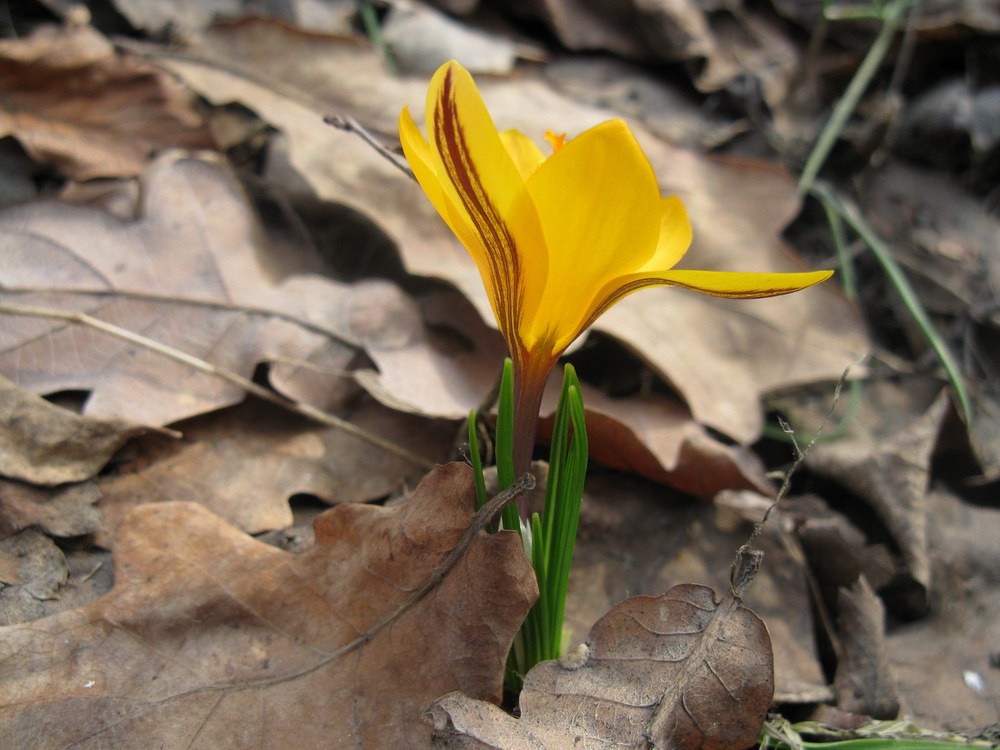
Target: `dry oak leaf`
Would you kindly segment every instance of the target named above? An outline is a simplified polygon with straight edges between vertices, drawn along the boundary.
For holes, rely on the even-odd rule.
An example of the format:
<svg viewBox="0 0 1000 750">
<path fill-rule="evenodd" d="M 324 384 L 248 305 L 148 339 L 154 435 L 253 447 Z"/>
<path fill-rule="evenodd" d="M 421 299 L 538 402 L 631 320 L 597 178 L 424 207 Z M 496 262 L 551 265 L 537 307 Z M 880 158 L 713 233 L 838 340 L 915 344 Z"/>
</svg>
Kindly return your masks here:
<svg viewBox="0 0 1000 750">
<path fill-rule="evenodd" d="M 680 748 L 684 750 L 739 750 L 755 743 L 774 692 L 770 641 L 764 623 L 730 594 L 718 604 L 710 587 L 684 583 L 657 597 L 639 596 L 621 602 L 593 626 L 586 644 L 577 654 L 558 662 L 542 662 L 528 673 L 520 699 L 521 719 L 516 719 L 494 706 L 456 692 L 436 700 L 429 713 L 438 746 L 453 748 L 494 748 L 500 750 L 561 750 L 565 748 Z"/>
<path fill-rule="evenodd" d="M 407 608 L 404 604 L 460 542 L 473 515 L 474 495 L 470 468 L 455 463 L 430 472 L 407 502 L 389 509 L 357 504 L 340 506 L 317 517 L 315 546 L 296 556 L 247 537 L 197 504 L 178 502 L 139 507 L 118 530 L 115 586 L 108 595 L 83 607 L 25 625 L 0 629 L 0 733 L 13 747 L 58 748 L 150 747 L 219 750 L 358 747 L 375 748 L 429 748 L 430 730 L 420 716 L 434 698 L 457 689 L 487 700 L 499 700 L 506 656 L 515 632 L 538 592 L 517 535 L 479 533 L 439 584 Z"/>
<path fill-rule="evenodd" d="M 321 198 L 348 206 L 370 217 L 397 245 L 410 273 L 445 279 L 461 289 L 488 321 L 493 317 L 475 264 L 415 186 L 356 137 L 316 125 L 322 115 L 340 111 L 386 133 L 395 133 L 397 113 L 408 104 L 416 116 L 424 97 L 424 81 L 395 78 L 384 72 L 375 52 L 343 39 L 304 34 L 284 26 L 257 20 L 215 27 L 182 58 L 161 56 L 156 59 L 215 104 L 239 102 L 285 133 L 291 165 Z M 594 325 L 635 351 L 684 398 L 696 419 L 746 444 L 754 441 L 763 425 L 759 396 L 791 385 L 834 379 L 868 346 L 857 312 L 830 283 L 782 298 L 736 302 L 709 298 L 673 289 L 650 289 L 622 301 Z M 784 172 L 762 163 L 714 159 L 666 144 L 640 127 L 634 129 L 660 178 L 662 193 L 681 196 L 688 208 L 697 241 L 688 256 L 697 267 L 722 270 L 775 271 L 802 270 L 779 236 L 801 205 L 794 183 Z M 576 134 L 616 114 L 574 103 L 540 81 L 525 78 L 481 81 L 481 90 L 500 128 L 514 127 L 539 140 L 548 128 Z"/>
<path fill-rule="evenodd" d="M 189 91 L 159 69 L 115 52 L 111 43 L 91 27 L 60 28 L 49 25 L 26 38 L 0 41 L 0 136 L 13 135 L 36 161 L 56 166 L 62 173 L 80 180 L 112 176 L 135 176 L 154 152 L 172 147 L 211 148 L 212 140 Z"/>
<path fill-rule="evenodd" d="M 142 195 L 137 220 L 124 222 L 98 209 L 48 201 L 29 202 L 0 211 L 0 249 L 5 261 L 0 270 L 0 285 L 4 301 L 28 306 L 77 310 L 211 362 L 215 366 L 249 378 L 257 361 L 269 358 L 309 359 L 314 352 L 323 352 L 323 363 L 342 370 L 357 351 L 317 323 L 306 322 L 308 313 L 292 287 L 306 280 L 294 276 L 279 284 L 269 274 L 258 225 L 242 190 L 233 177 L 215 164 L 169 152 L 155 161 L 141 177 Z M 159 426 L 243 400 L 243 389 L 105 333 L 57 320 L 9 316 L 0 329 L 0 370 L 24 387 L 41 393 L 76 388 L 91 391 L 83 413 L 104 418 L 120 417 Z M 330 297 L 349 311 L 354 289 L 317 277 Z M 327 394 L 348 394 L 342 377 L 329 375 Z"/>
</svg>

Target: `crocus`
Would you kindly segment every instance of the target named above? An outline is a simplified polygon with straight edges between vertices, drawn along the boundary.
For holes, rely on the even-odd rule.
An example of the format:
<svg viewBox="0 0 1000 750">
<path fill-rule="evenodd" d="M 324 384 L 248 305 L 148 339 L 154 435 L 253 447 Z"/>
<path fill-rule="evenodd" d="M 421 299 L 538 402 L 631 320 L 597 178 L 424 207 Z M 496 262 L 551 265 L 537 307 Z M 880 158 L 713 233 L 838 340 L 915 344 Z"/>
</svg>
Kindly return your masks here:
<svg viewBox="0 0 1000 750">
<path fill-rule="evenodd" d="M 399 119 L 400 138 L 406 158 L 426 196 L 477 263 L 498 325 L 513 358 L 515 378 L 515 471 L 522 472 L 529 467 L 542 392 L 549 372 L 566 347 L 603 313 L 628 294 L 649 286 L 678 286 L 717 297 L 744 298 L 770 297 L 797 291 L 828 278 L 833 271 L 801 273 L 742 273 L 672 269 L 691 245 L 691 228 L 683 205 L 677 197 L 661 198 L 654 171 L 627 125 L 620 118 L 602 123 L 569 140 L 550 132 L 546 135 L 553 152 L 547 158 L 533 141 L 517 130 L 497 131 L 470 74 L 454 60 L 443 65 L 432 78 L 426 99 L 426 139 L 405 107 Z"/>
</svg>

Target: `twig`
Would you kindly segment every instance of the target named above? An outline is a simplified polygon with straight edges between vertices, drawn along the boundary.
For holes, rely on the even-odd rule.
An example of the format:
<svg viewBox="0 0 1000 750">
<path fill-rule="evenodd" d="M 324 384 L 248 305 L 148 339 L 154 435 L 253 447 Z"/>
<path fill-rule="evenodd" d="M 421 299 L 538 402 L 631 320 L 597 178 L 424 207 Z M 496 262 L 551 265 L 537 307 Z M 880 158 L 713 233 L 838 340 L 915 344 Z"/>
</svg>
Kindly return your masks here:
<svg viewBox="0 0 1000 750">
<path fill-rule="evenodd" d="M 812 438 L 804 449 L 800 448 L 795 438 L 794 430 L 780 417 L 778 418 L 782 429 L 789 437 L 794 448 L 795 458 L 790 468 L 786 471 L 781 485 L 775 497 L 753 529 L 746 542 L 740 547 L 732 564 L 730 573 L 731 593 L 740 600 L 754 578 L 764 553 L 751 547 L 762 531 L 773 510 L 777 508 L 788 492 L 792 478 L 822 434 L 830 420 L 839 401 L 843 386 L 856 362 L 846 367 L 835 387 L 833 398 L 829 409 Z"/>
<path fill-rule="evenodd" d="M 411 179 L 416 180 L 415 175 L 403 158 L 386 146 L 378 141 L 368 130 L 352 117 L 343 115 L 329 115 L 323 118 L 325 123 L 343 131 L 356 134 L 380 155 Z"/>
<path fill-rule="evenodd" d="M 314 421 L 339 429 L 425 469 L 433 468 L 435 463 L 404 448 L 364 430 L 351 423 L 309 405 L 293 401 L 261 386 L 237 374 L 221 369 L 210 363 L 187 353 L 81 312 L 0 303 L 0 313 L 62 320 L 90 327 L 135 344 L 204 373 L 228 382 L 262 399 L 299 414 Z"/>
</svg>

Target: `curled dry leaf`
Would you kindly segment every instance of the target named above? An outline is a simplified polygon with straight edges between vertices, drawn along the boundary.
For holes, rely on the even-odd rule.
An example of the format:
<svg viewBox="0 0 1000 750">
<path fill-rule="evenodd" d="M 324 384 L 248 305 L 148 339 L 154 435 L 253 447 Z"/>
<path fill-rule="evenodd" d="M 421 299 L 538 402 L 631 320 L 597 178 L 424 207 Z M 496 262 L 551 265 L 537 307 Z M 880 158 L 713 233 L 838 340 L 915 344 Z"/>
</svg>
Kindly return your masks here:
<svg viewBox="0 0 1000 750">
<path fill-rule="evenodd" d="M 678 581 L 700 581 L 721 591 L 729 586 L 729 571 L 734 551 L 746 541 L 752 524 L 717 504 L 701 503 L 647 482 L 615 474 L 595 474 L 588 477 L 567 602 L 566 626 L 571 632 L 570 645 L 581 641 L 593 623 L 630 592 L 663 592 Z M 784 703 L 809 703 L 832 699 L 819 658 L 807 568 L 775 518 L 758 538 L 756 545 L 766 557 L 745 597 L 745 603 L 768 624 L 774 659 L 775 700 Z M 763 511 L 755 508 L 749 515 L 755 521 Z M 765 509 L 771 498 L 761 497 Z"/>
<path fill-rule="evenodd" d="M 461 60 L 466 68 L 474 73 L 510 74 L 519 53 L 519 46 L 508 38 L 469 27 L 428 6 L 407 0 L 394 0 L 384 24 L 383 35 L 396 63 L 405 73 L 431 75 L 442 64 L 452 59 Z M 534 57 L 544 56 L 537 49 Z"/>
<path fill-rule="evenodd" d="M 93 600 L 110 589 L 110 566 L 105 566 L 101 553 L 93 554 L 76 551 L 65 553 L 48 537 L 34 529 L 25 529 L 15 535 L 0 540 L 0 625 L 10 625 L 29 622 L 76 607 Z"/>
<path fill-rule="evenodd" d="M 201 0 L 197 2 L 169 3 L 165 4 L 156 0 L 114 0 L 115 7 L 135 28 L 144 30 L 151 36 L 160 37 L 168 34 L 174 38 L 182 38 L 217 23 L 249 14 L 276 18 L 309 31 L 351 34 L 357 9 L 353 0 L 290 0 L 269 1 L 247 0 Z"/>
<path fill-rule="evenodd" d="M 931 456 L 948 407 L 947 394 L 938 390 L 938 384 L 912 381 L 903 386 L 891 383 L 865 384 L 859 412 L 850 425 L 849 434 L 840 440 L 815 445 L 806 459 L 806 465 L 817 473 L 830 477 L 869 503 L 883 520 L 901 551 L 906 575 L 917 584 L 902 603 L 909 616 L 923 613 L 927 606 L 927 589 L 930 584 L 930 563 L 928 555 L 928 510 L 926 498 L 928 487 Z"/>
<path fill-rule="evenodd" d="M 745 3 L 727 3 L 723 12 L 714 12 L 699 0 L 676 0 L 654 3 L 630 0 L 612 5 L 580 3 L 573 0 L 525 0 L 519 3 L 519 12 L 533 16 L 549 27 L 566 47 L 573 50 L 603 49 L 624 57 L 647 61 L 690 61 L 695 86 L 706 92 L 733 87 L 738 94 L 748 95 L 746 80 L 755 80 L 768 104 L 775 105 L 781 102 L 799 65 L 800 54 L 798 48 L 769 15 L 748 8 Z"/>
<path fill-rule="evenodd" d="M 96 475 L 118 449 L 130 438 L 148 432 L 150 428 L 117 419 L 103 419 L 81 416 L 53 404 L 19 387 L 0 375 L 0 475 L 40 485 L 55 485 L 86 480 Z"/>
<path fill-rule="evenodd" d="M 773 679 L 770 642 L 764 622 L 729 595 L 718 604 L 710 587 L 684 583 L 657 597 L 634 597 L 619 604 L 592 627 L 587 646 L 568 659 L 540 663 L 526 677 L 520 699 L 521 719 L 516 719 L 496 707 L 455 692 L 434 702 L 429 714 L 439 746 L 504 749 L 579 747 L 583 737 L 588 748 L 679 747 L 689 750 L 739 750 L 755 743 L 773 695 Z"/>
<path fill-rule="evenodd" d="M 392 508 L 352 505 L 332 509 L 316 519 L 316 545 L 297 556 L 250 539 L 197 504 L 179 502 L 138 507 L 118 531 L 115 586 L 108 595 L 79 609 L 2 631 L 0 654 L 5 666 L 0 683 L 0 732 L 12 747 L 136 747 L 281 750 L 306 747 L 427 748 L 430 732 L 420 716 L 434 698 L 457 689 L 487 700 L 499 700 L 506 651 L 538 590 L 516 534 L 479 534 L 433 590 L 407 605 L 464 536 L 473 512 L 474 494 L 469 467 L 453 464 L 429 473 L 408 502 Z"/>
<path fill-rule="evenodd" d="M 838 621 L 837 666 L 834 682 L 838 707 L 848 712 L 883 719 L 894 719 L 899 713 L 900 705 L 897 687 L 891 669 L 885 639 L 885 608 L 867 580 L 862 576 L 849 588 L 841 588 L 838 598 Z"/>
<path fill-rule="evenodd" d="M 697 497 L 709 499 L 724 489 L 755 489 L 769 494 L 770 488 L 763 466 L 757 456 L 744 447 L 727 445 L 710 436 L 707 430 L 693 419 L 689 410 L 676 400 L 655 393 L 634 396 L 626 399 L 612 399 L 596 389 L 582 385 L 591 458 L 603 465 L 643 476 Z M 552 413 L 542 421 L 541 431 L 550 431 L 558 395 L 554 381 L 543 403 L 543 410 Z"/>
<path fill-rule="evenodd" d="M 210 136 L 194 106 L 191 94 L 161 70 L 115 52 L 110 42 L 89 26 L 64 29 L 44 27 L 28 38 L 0 40 L 0 90 L 4 91 L 0 112 L 0 135 L 13 135 L 36 161 L 55 165 L 63 173 L 78 180 L 104 176 L 132 176 L 140 173 L 152 153 L 170 147 L 208 148 L 212 145 Z"/>
</svg>

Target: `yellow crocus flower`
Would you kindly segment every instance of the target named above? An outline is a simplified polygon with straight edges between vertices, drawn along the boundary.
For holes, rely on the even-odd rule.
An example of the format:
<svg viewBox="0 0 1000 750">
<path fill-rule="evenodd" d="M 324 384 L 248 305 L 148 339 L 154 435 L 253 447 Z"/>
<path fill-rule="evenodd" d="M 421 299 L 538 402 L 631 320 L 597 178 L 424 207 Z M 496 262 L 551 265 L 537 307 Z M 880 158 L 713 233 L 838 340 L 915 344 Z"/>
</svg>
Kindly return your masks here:
<svg viewBox="0 0 1000 750">
<path fill-rule="evenodd" d="M 678 286 L 717 297 L 748 298 L 775 296 L 797 291 L 830 277 L 832 270 L 804 273 L 743 273 L 671 269 L 687 251 L 693 234 L 683 205 L 677 197 L 661 198 L 654 171 L 624 120 L 605 121 L 568 141 L 561 135 L 546 134 L 554 152 L 547 158 L 531 140 L 516 130 L 498 132 L 469 73 L 453 60 L 438 68 L 429 85 L 426 109 L 426 139 L 405 107 L 398 123 L 403 151 L 422 189 L 477 264 L 501 332 L 509 347 L 515 370 L 515 468 L 520 472 L 528 467 L 541 395 L 549 372 L 561 353 L 608 308 L 630 293 L 649 286 Z"/>
</svg>

